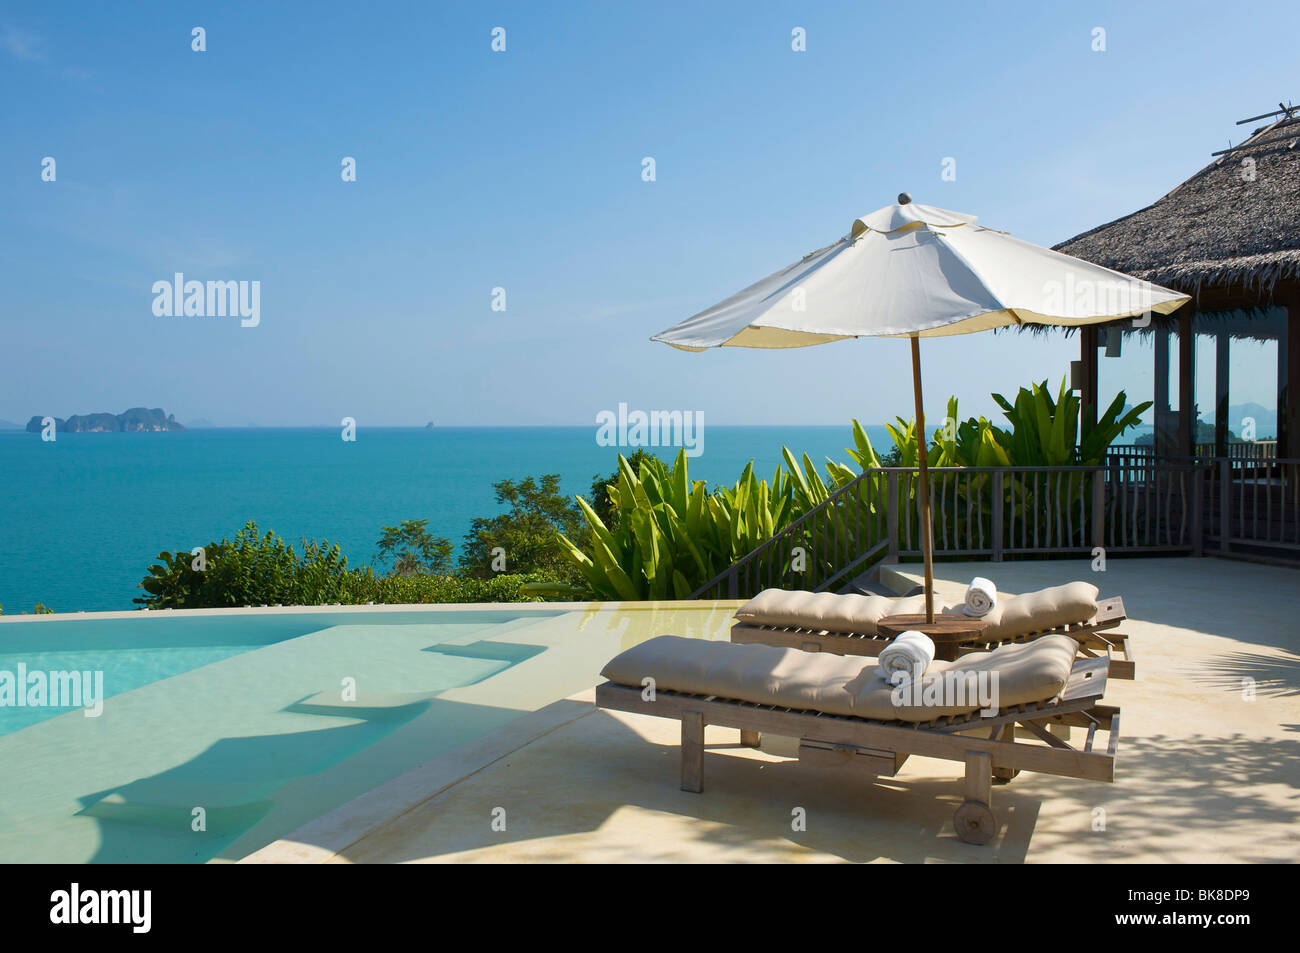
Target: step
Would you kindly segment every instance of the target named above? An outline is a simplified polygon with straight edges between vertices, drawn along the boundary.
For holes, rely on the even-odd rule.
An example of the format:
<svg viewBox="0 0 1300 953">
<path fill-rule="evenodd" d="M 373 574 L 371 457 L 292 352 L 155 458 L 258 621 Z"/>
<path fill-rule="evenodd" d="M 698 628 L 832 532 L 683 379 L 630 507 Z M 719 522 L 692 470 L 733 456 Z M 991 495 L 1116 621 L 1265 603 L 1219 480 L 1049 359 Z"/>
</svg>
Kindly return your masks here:
<svg viewBox="0 0 1300 953">
<path fill-rule="evenodd" d="M 195 807 L 203 807 L 204 826 L 207 831 L 242 830 L 250 827 L 273 807 L 273 801 L 265 795 L 272 793 L 265 781 L 225 783 L 206 781 L 153 784 L 148 794 L 132 794 L 112 793 L 77 813 L 97 820 L 129 823 L 182 832 L 193 830 Z"/>
<path fill-rule="evenodd" d="M 284 708 L 286 712 L 368 720 L 409 719 L 427 708 L 433 695 L 428 693 L 362 693 L 352 700 L 342 700 L 339 690 L 329 690 L 311 695 Z"/>
<path fill-rule="evenodd" d="M 882 563 L 878 565 L 879 575 L 878 587 L 886 594 L 893 596 L 908 596 L 923 593 L 923 571 L 919 565 L 908 564 L 905 570 L 904 564 L 896 563 Z"/>
</svg>

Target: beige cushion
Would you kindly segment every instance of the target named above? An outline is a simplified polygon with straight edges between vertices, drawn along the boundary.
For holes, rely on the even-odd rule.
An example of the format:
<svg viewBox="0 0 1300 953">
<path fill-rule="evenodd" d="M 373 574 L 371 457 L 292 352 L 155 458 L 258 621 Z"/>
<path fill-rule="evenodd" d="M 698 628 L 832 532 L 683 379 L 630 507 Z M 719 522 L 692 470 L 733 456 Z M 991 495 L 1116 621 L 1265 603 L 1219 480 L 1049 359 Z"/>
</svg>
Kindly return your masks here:
<svg viewBox="0 0 1300 953">
<path fill-rule="evenodd" d="M 1054 628 L 1064 625 L 1085 622 L 1096 615 L 1098 588 L 1090 583 L 1077 581 L 1063 585 L 999 599 L 997 605 L 984 619 L 986 626 L 984 633 L 990 641 L 1021 636 Z"/>
<path fill-rule="evenodd" d="M 972 698 L 962 705 L 894 705 L 891 687 L 876 674 L 876 659 L 799 651 L 768 646 L 660 636 L 619 654 L 600 673 L 613 682 L 639 688 L 648 676 L 659 690 L 711 695 L 769 705 L 882 720 L 922 721 L 973 712 L 981 706 Z M 948 672 L 996 671 L 999 707 L 1046 701 L 1060 694 L 1066 682 L 1078 647 L 1070 637 L 1057 635 L 965 656 L 954 662 L 935 661 L 922 679 L 922 690 Z"/>
<path fill-rule="evenodd" d="M 736 619 L 748 625 L 772 628 L 799 628 L 837 633 L 857 633 L 875 637 L 879 619 L 892 615 L 925 612 L 924 596 L 889 598 L 884 596 L 766 589 L 735 611 Z M 1086 582 L 1073 582 L 1068 584 L 1019 595 L 1000 597 L 997 605 L 984 619 L 990 641 L 996 641 L 1090 620 L 1096 613 L 1098 588 Z M 941 606 L 939 610 L 944 615 L 964 614 L 961 605 Z"/>
<path fill-rule="evenodd" d="M 740 622 L 772 628 L 801 628 L 820 631 L 877 635 L 876 625 L 879 619 L 889 615 L 925 611 L 924 596 L 897 599 L 877 595 L 841 594 L 827 592 L 815 593 L 799 590 L 766 589 L 737 610 L 735 616 Z"/>
</svg>

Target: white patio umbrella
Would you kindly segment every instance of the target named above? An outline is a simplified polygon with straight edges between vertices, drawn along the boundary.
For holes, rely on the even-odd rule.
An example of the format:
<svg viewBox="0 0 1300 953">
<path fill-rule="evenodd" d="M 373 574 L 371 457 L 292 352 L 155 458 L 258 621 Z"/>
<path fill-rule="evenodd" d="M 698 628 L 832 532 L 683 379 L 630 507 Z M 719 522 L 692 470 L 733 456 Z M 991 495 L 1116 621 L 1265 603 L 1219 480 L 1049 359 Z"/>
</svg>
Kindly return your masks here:
<svg viewBox="0 0 1300 953">
<path fill-rule="evenodd" d="M 791 348 L 857 337 L 910 337 L 919 461 L 920 525 L 924 563 L 927 620 L 933 622 L 933 555 L 928 472 L 918 338 L 969 333 L 1025 323 L 1077 326 L 1153 313 L 1168 314 L 1190 299 L 1184 295 L 977 225 L 975 216 L 914 204 L 905 192 L 896 203 L 854 220 L 848 235 L 651 338 L 684 350 L 699 351 L 715 347 Z"/>
</svg>

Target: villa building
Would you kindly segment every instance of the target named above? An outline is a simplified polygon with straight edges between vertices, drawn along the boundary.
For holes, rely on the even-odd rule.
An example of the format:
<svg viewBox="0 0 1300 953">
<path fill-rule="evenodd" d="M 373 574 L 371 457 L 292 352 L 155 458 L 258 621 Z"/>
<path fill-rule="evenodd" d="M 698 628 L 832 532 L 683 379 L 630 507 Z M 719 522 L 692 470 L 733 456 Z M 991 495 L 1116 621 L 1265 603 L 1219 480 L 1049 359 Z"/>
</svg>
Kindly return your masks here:
<svg viewBox="0 0 1300 953">
<path fill-rule="evenodd" d="M 1123 336 L 1154 334 L 1154 451 L 1157 456 L 1300 457 L 1300 182 L 1300 107 L 1282 107 L 1278 111 L 1242 120 L 1240 124 L 1267 121 L 1239 145 L 1214 154 L 1214 161 L 1151 205 L 1061 243 L 1056 250 L 1189 294 L 1193 301 L 1167 317 L 1157 316 L 1144 328 L 1128 320 L 1109 326 L 1081 328 L 1081 394 L 1085 414 L 1097 415 L 1099 350 L 1118 355 Z M 1274 367 L 1252 367 L 1252 375 L 1276 375 L 1276 427 L 1266 424 L 1243 443 L 1233 440 L 1228 409 L 1233 387 L 1229 372 L 1233 341 L 1265 342 Z M 1197 360 L 1214 362 L 1214 393 L 1196 393 Z M 1213 440 L 1197 430 L 1197 416 L 1213 420 Z"/>
</svg>

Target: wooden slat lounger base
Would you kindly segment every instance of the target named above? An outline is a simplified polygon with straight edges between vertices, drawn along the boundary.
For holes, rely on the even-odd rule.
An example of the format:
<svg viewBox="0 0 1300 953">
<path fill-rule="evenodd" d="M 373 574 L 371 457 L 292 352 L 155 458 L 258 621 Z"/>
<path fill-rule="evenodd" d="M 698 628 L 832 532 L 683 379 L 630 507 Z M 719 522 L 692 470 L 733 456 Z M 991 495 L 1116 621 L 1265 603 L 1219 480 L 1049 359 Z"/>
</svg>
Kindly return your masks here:
<svg viewBox="0 0 1300 953">
<path fill-rule="evenodd" d="M 1114 630 L 1126 619 L 1122 597 L 1099 600 L 1097 614 L 1089 621 L 1021 634 L 1003 640 L 961 646 L 959 654 L 988 651 L 1004 644 L 1026 642 L 1049 634 L 1068 634 L 1079 642 L 1081 655 L 1088 658 L 1105 657 L 1109 662 L 1109 677 L 1118 679 L 1133 680 L 1135 676 L 1135 662 L 1129 637 Z M 761 644 L 811 651 L 824 651 L 839 655 L 876 656 L 890 640 L 886 637 L 859 633 L 828 632 L 792 627 L 787 628 L 760 626 L 753 623 L 737 622 L 731 632 L 730 641 L 743 644 Z"/>
<path fill-rule="evenodd" d="M 757 746 L 763 732 L 800 739 L 799 761 L 842 767 L 865 779 L 893 776 L 911 754 L 963 763 L 965 799 L 954 815 L 955 832 L 965 842 L 984 845 L 996 835 L 997 823 L 991 804 L 992 783 L 1009 781 L 1021 770 L 1107 782 L 1113 781 L 1119 737 L 1120 709 L 1100 704 L 1107 677 L 1107 660 L 1077 658 L 1062 694 L 1050 702 L 1001 709 L 992 717 L 972 715 L 920 723 L 881 721 L 771 706 L 713 696 L 658 690 L 651 702 L 643 698 L 642 689 L 606 681 L 596 688 L 597 707 L 680 720 L 682 741 L 681 789 L 697 793 L 703 791 L 704 729 L 708 724 L 740 729 L 743 743 Z M 1053 724 L 1087 728 L 1083 748 L 1074 748 L 1048 730 Z M 1015 725 L 1020 725 L 1044 743 L 1015 741 Z M 1098 729 L 1108 732 L 1106 749 L 1096 747 Z"/>
</svg>

